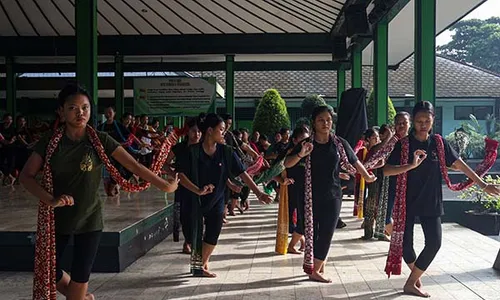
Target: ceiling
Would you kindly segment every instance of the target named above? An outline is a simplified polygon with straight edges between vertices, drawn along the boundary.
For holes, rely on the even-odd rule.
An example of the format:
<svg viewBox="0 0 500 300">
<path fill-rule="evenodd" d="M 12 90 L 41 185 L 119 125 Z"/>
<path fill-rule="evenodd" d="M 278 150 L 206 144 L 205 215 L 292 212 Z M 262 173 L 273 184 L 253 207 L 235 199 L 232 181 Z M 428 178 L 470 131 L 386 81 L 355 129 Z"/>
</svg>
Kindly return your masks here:
<svg viewBox="0 0 500 300">
<path fill-rule="evenodd" d="M 162 35 L 197 34 L 237 34 L 260 33 L 314 33 L 329 32 L 346 0 L 183 0 L 98 0 L 98 35 Z M 0 5 L 0 36 L 70 36 L 75 34 L 75 0 L 1 0 Z"/>
<path fill-rule="evenodd" d="M 224 54 L 234 53 L 236 62 L 331 62 L 333 45 L 330 33 L 341 12 L 346 3 L 368 2 L 359 0 L 97 0 L 98 14 L 97 27 L 99 36 L 98 49 L 101 61 L 112 62 L 115 54 L 119 51 L 124 57 L 125 62 L 161 62 L 224 62 Z M 75 35 L 75 0 L 0 0 L 0 55 L 14 55 L 17 63 L 73 63 L 76 49 Z M 414 42 L 414 10 L 415 0 L 411 0 L 389 24 L 389 65 L 397 65 L 413 53 Z M 485 0 L 437 0 L 437 18 L 436 33 L 443 31 Z M 373 42 L 363 52 L 363 65 L 373 65 Z"/>
<path fill-rule="evenodd" d="M 396 16 L 389 24 L 389 44 L 388 49 L 389 65 L 397 65 L 414 53 L 414 42 L 415 0 L 411 0 Z M 479 5 L 486 1 L 484 0 L 436 0 L 436 33 L 438 34 L 445 30 L 451 25 L 462 18 Z M 363 50 L 363 65 L 373 65 L 373 41 Z"/>
</svg>

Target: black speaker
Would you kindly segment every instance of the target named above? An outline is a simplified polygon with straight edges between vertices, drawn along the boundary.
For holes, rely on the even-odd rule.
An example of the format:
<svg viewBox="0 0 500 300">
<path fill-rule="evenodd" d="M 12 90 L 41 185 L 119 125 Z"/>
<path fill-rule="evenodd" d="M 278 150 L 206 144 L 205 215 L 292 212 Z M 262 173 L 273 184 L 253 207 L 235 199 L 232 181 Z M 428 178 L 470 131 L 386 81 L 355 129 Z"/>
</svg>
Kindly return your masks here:
<svg viewBox="0 0 500 300">
<path fill-rule="evenodd" d="M 358 4 L 356 5 L 351 5 L 347 8 L 345 13 L 346 21 L 346 28 L 348 36 L 369 34 L 370 30 L 368 19 L 366 11 L 366 6 Z"/>
<path fill-rule="evenodd" d="M 333 61 L 336 61 L 345 60 L 348 58 L 348 54 L 346 41 L 346 37 L 344 36 L 335 36 L 332 41 L 333 45 L 332 53 L 333 57 Z"/>
</svg>

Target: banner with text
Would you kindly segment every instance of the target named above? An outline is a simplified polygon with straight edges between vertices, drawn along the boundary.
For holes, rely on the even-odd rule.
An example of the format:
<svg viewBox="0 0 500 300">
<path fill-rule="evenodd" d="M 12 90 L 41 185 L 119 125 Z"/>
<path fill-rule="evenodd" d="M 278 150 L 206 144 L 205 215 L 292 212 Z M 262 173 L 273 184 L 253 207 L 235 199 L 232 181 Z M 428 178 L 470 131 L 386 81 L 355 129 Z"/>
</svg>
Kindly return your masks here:
<svg viewBox="0 0 500 300">
<path fill-rule="evenodd" d="M 145 114 L 152 116 L 192 116 L 197 115 L 202 112 L 207 112 L 210 106 L 214 104 L 216 97 L 216 82 L 215 78 L 201 78 L 157 77 L 149 78 L 134 78 L 134 112 L 136 115 Z"/>
</svg>

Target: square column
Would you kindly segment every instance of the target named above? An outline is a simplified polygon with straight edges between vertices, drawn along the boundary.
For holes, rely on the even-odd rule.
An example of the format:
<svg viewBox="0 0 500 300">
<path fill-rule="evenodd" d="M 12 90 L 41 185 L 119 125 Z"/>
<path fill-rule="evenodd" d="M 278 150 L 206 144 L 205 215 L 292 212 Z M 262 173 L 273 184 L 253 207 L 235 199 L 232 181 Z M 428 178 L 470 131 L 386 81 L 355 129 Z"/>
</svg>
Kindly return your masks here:
<svg viewBox="0 0 500 300">
<path fill-rule="evenodd" d="M 415 87 L 415 95 L 416 101 L 429 101 L 435 106 L 435 87 L 436 77 L 435 72 L 436 58 L 435 54 L 436 22 L 436 0 L 415 0 Z"/>
<path fill-rule="evenodd" d="M 361 49 L 359 45 L 355 45 L 351 50 L 351 88 L 361 88 L 362 86 L 362 53 Z"/>
<path fill-rule="evenodd" d="M 226 104 L 226 113 L 231 115 L 233 119 L 233 123 L 234 122 L 236 121 L 235 110 L 234 87 L 234 55 L 226 55 L 226 88 L 225 92 Z"/>
<path fill-rule="evenodd" d="M 117 53 L 115 56 L 115 70 L 114 74 L 115 78 L 115 99 L 116 119 L 120 122 L 123 115 L 124 111 L 124 83 L 123 60 L 123 56 Z"/>
<path fill-rule="evenodd" d="M 375 102 L 374 104 L 375 122 L 378 126 L 387 123 L 388 113 L 388 25 L 386 22 L 377 23 L 374 33 L 374 70 L 373 74 L 374 84 L 374 98 Z"/>
<path fill-rule="evenodd" d="M 344 91 L 345 91 L 346 81 L 345 67 L 342 65 L 338 68 L 337 73 L 337 108 L 340 106 L 341 96 Z"/>
<path fill-rule="evenodd" d="M 12 114 L 15 121 L 17 111 L 17 107 L 16 84 L 16 74 L 14 68 L 14 61 L 13 57 L 6 57 L 6 102 L 7 100 L 6 107 L 6 112 Z"/>
<path fill-rule="evenodd" d="M 78 83 L 82 85 L 86 88 L 93 100 L 92 115 L 91 125 L 97 126 L 98 94 L 98 79 L 97 72 L 98 66 L 97 43 L 97 0 L 76 0 L 75 6 L 76 40 L 77 44 L 76 61 L 76 76 Z"/>
</svg>

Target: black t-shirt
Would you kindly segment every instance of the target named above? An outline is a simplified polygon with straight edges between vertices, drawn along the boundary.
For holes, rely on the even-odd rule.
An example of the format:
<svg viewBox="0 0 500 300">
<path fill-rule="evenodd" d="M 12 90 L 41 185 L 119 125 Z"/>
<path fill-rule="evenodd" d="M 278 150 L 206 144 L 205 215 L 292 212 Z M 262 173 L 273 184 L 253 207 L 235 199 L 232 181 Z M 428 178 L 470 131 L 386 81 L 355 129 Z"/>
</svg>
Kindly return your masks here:
<svg viewBox="0 0 500 300">
<path fill-rule="evenodd" d="M 286 168 L 287 177 L 294 179 L 294 184 L 288 186 L 289 190 L 290 197 L 296 196 L 291 193 L 299 194 L 297 196 L 304 196 L 305 184 L 305 174 L 306 158 L 302 158 L 297 164 L 290 168 Z M 295 155 L 300 152 L 300 147 L 295 147 L 289 155 Z"/>
<path fill-rule="evenodd" d="M 434 134 L 423 142 L 418 141 L 411 133 L 409 136 L 409 152 L 408 163 L 413 162 L 413 153 L 419 149 L 426 151 L 427 157 L 417 168 L 408 172 L 406 202 L 406 213 L 410 216 L 440 216 L 444 213 L 442 197 L 442 175 L 440 169 Z M 445 139 L 443 139 L 446 164 L 448 168 L 459 158 L 457 154 Z M 389 158 L 387 164 L 392 165 L 401 165 L 401 142 L 398 142 Z"/>
<path fill-rule="evenodd" d="M 312 186 L 313 202 L 317 203 L 319 202 L 327 204 L 342 198 L 341 184 L 341 180 L 339 177 L 339 173 L 341 169 L 340 164 L 340 159 L 337 147 L 332 139 L 328 143 L 324 144 L 317 143 L 315 140 L 313 143 L 314 147 L 311 156 L 311 164 Z M 358 159 L 348 142 L 341 138 L 340 138 L 345 150 L 348 160 L 353 165 Z M 295 152 L 302 147 L 296 147 L 294 152 Z"/>
<path fill-rule="evenodd" d="M 115 121 L 113 123 L 109 124 L 106 122 L 99 126 L 100 131 L 103 131 L 107 133 L 114 139 L 122 143 L 125 142 L 130 133 L 126 127 L 119 123 Z M 116 131 L 119 130 L 120 132 Z"/>
<path fill-rule="evenodd" d="M 279 142 L 275 144 L 274 148 L 274 152 L 279 155 L 281 154 L 288 149 L 288 147 L 289 143 L 288 143 Z"/>
<path fill-rule="evenodd" d="M 4 138 L 5 140 L 10 141 L 16 134 L 16 130 L 14 126 L 12 125 L 11 125 L 7 128 L 5 128 L 5 124 L 3 123 L 1 124 L 0 125 L 0 132 Z"/>
<path fill-rule="evenodd" d="M 174 169 L 177 171 L 181 168 L 180 165 L 181 162 L 187 160 L 185 159 L 189 159 L 189 147 L 187 141 L 184 141 L 184 142 L 176 144 L 177 145 L 173 146 L 171 151 L 174 153 L 175 157 L 173 165 Z M 187 196 L 189 195 L 189 190 L 188 190 L 181 185 L 180 184 L 178 188 L 175 192 L 175 200 L 176 202 L 183 201 L 190 201 Z"/>
<path fill-rule="evenodd" d="M 201 188 L 207 185 L 211 184 L 215 186 L 213 193 L 207 195 L 201 196 L 201 205 L 203 213 L 212 213 L 221 214 L 224 210 L 224 204 L 226 185 L 227 180 L 231 174 L 236 177 L 240 175 L 245 171 L 244 167 L 236 153 L 233 151 L 231 157 L 225 158 L 228 151 L 224 149 L 225 145 L 217 144 L 217 149 L 212 157 L 206 154 L 200 143 L 189 147 L 196 147 L 193 149 L 189 148 L 189 155 L 183 158 L 180 166 L 179 171 L 187 176 L 192 180 L 191 160 L 195 158 L 191 158 L 192 151 L 198 151 L 199 155 L 198 164 L 198 187 Z"/>
</svg>

